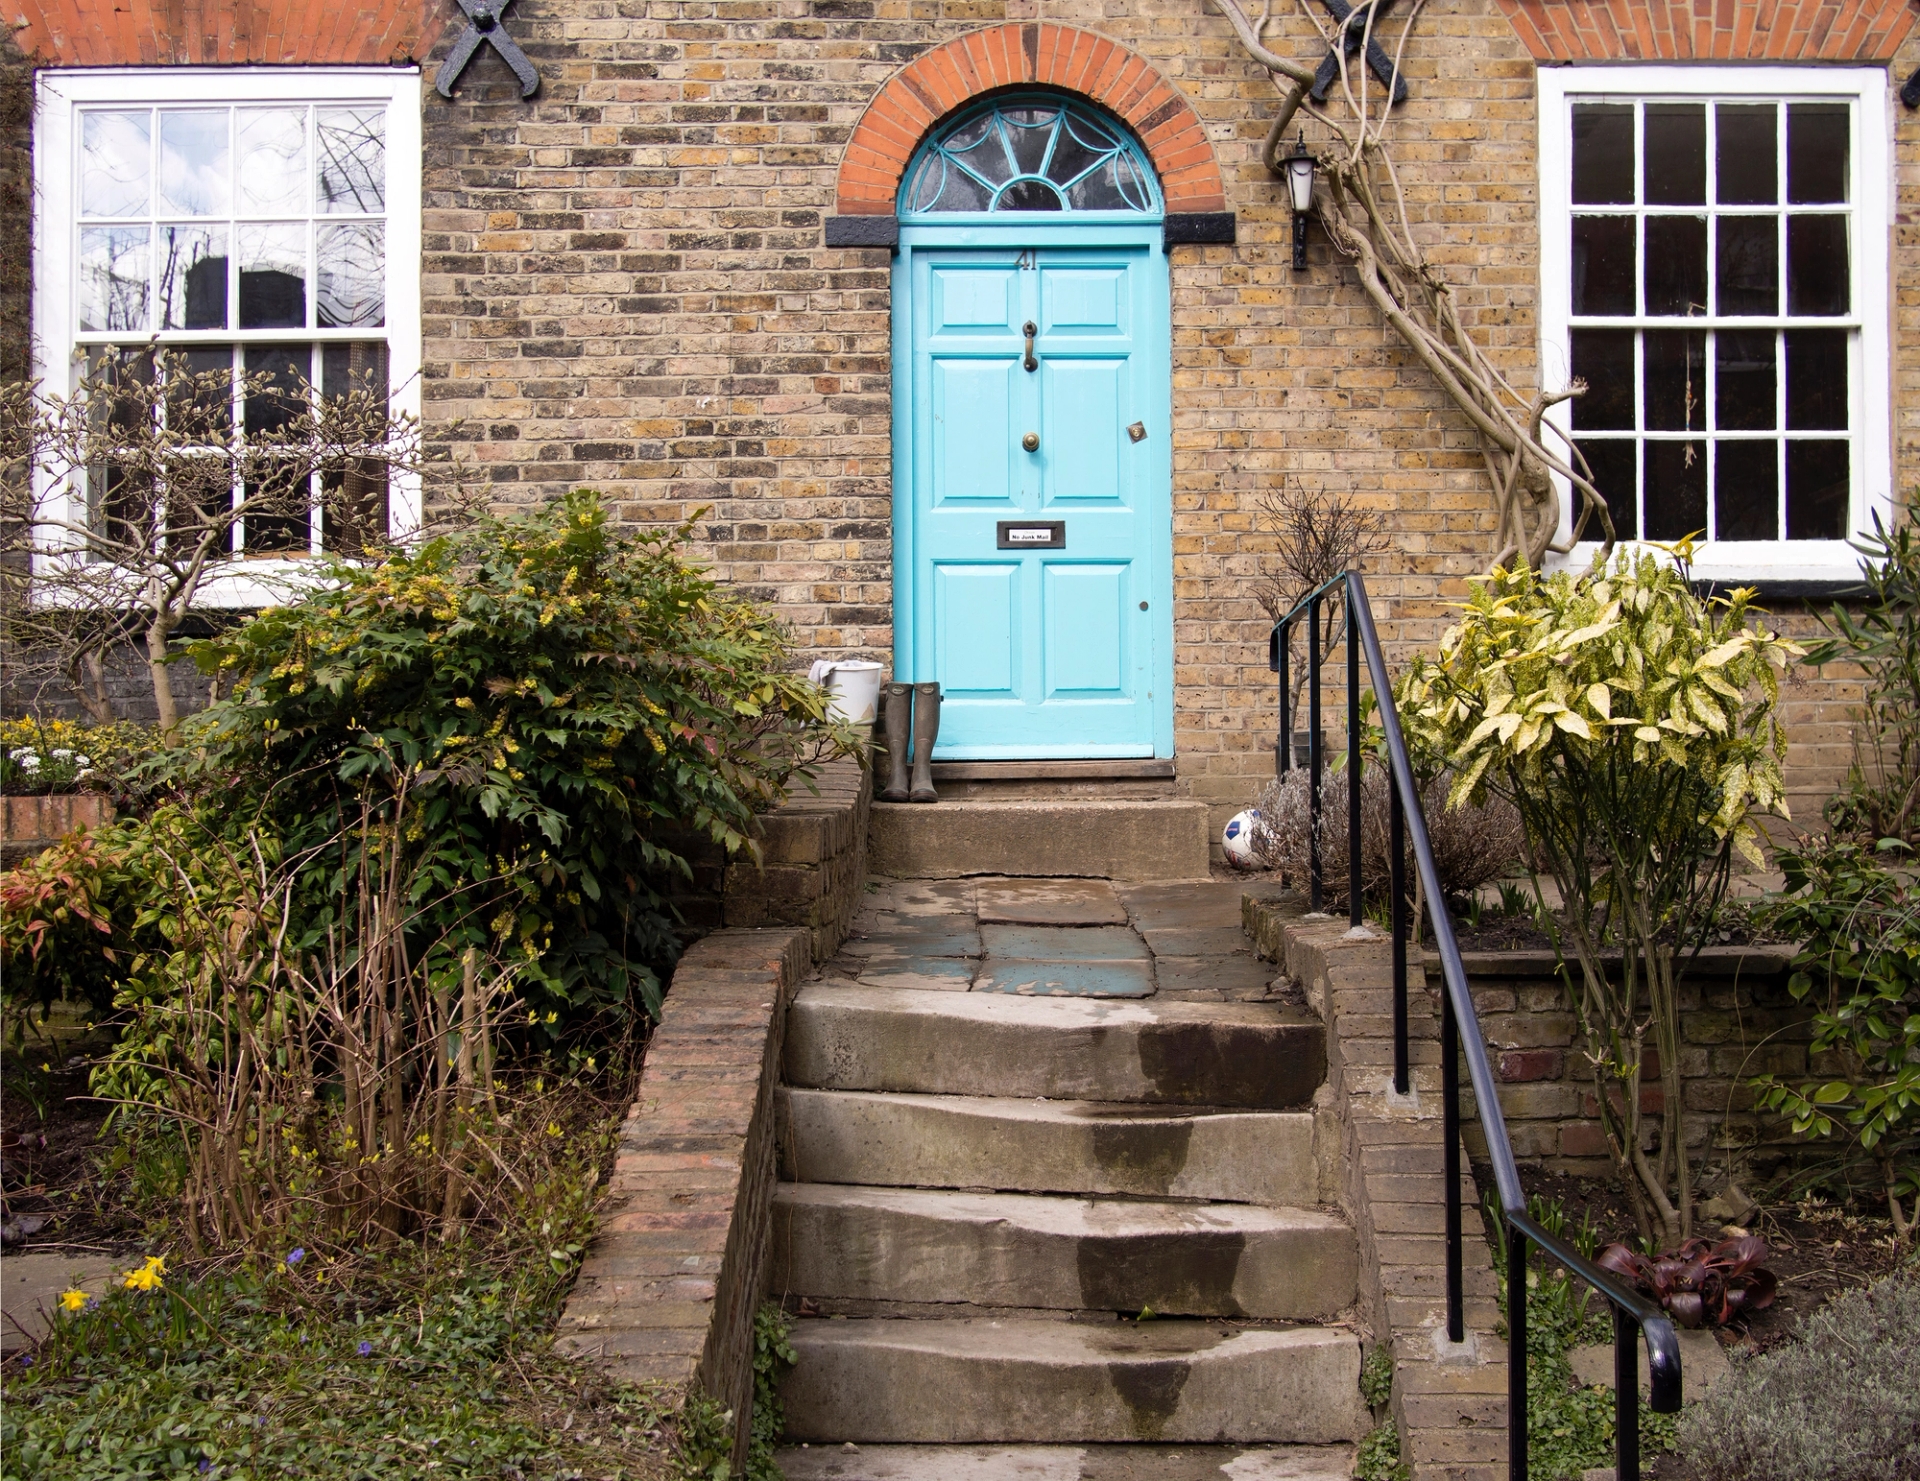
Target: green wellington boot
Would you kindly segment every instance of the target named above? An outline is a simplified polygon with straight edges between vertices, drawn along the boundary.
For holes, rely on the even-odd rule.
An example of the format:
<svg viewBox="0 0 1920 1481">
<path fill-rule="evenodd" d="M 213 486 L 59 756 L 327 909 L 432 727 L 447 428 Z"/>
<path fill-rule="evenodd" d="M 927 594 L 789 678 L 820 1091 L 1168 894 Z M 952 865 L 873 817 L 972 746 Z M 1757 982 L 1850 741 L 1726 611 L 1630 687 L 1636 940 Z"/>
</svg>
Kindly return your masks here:
<svg viewBox="0 0 1920 1481">
<path fill-rule="evenodd" d="M 909 800 L 918 803 L 932 803 L 938 800 L 931 778 L 931 757 L 938 735 L 941 698 L 940 687 L 937 682 L 913 684 L 913 753 Z"/>
<path fill-rule="evenodd" d="M 884 726 L 887 740 L 888 780 L 880 795 L 882 800 L 890 802 L 904 802 L 909 800 L 909 731 L 914 686 L 903 683 L 887 683 L 883 690 Z"/>
</svg>

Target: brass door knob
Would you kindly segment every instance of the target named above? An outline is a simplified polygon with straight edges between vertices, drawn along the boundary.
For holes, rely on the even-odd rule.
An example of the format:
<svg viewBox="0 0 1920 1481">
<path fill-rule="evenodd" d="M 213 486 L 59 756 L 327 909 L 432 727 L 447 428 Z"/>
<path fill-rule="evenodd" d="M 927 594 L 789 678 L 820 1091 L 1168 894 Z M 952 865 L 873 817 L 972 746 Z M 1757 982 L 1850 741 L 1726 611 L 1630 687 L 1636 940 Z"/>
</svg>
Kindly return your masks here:
<svg viewBox="0 0 1920 1481">
<path fill-rule="evenodd" d="M 1038 433 L 1029 431 L 1021 438 L 1021 445 L 1029 453 L 1037 452 L 1040 444 Z"/>
</svg>

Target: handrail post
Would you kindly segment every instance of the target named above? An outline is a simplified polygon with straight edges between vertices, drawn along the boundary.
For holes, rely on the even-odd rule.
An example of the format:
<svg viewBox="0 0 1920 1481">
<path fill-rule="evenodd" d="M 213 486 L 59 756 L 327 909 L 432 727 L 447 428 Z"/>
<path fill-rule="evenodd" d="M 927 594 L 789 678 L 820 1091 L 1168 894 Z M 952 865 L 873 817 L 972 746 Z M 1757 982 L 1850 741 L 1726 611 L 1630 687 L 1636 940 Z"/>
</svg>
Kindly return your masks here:
<svg viewBox="0 0 1920 1481">
<path fill-rule="evenodd" d="M 1450 1342 L 1464 1342 L 1464 1318 L 1462 1250 L 1462 1213 L 1460 1195 L 1460 1128 L 1458 1070 L 1459 1037 L 1458 1026 L 1450 996 L 1442 995 L 1442 1072 L 1445 1202 L 1447 1333 Z"/>
<path fill-rule="evenodd" d="M 1640 1452 L 1638 1418 L 1638 1368 L 1639 1324 L 1630 1313 L 1615 1306 L 1613 1311 L 1615 1338 L 1616 1481 L 1640 1481 Z"/>
<path fill-rule="evenodd" d="M 1275 666 L 1278 674 L 1279 706 L 1279 736 L 1276 751 L 1276 776 L 1283 778 L 1291 768 L 1292 759 L 1290 699 L 1290 628 L 1283 623 L 1276 627 L 1277 650 Z"/>
<path fill-rule="evenodd" d="M 1309 601 L 1308 618 L 1309 703 L 1308 738 L 1310 780 L 1309 901 L 1310 911 L 1317 913 L 1323 910 L 1322 805 L 1321 693 L 1321 662 L 1319 616 L 1322 597 L 1318 593 Z"/>
<path fill-rule="evenodd" d="M 1410 929 L 1405 862 L 1406 822 L 1403 803 L 1397 788 L 1389 784 L 1390 838 L 1390 902 L 1393 945 L 1393 995 L 1394 1085 L 1396 1093 L 1405 1095 L 1409 1092 L 1408 949 Z"/>
<path fill-rule="evenodd" d="M 1343 598 L 1347 648 L 1348 810 L 1350 928 L 1357 930 L 1363 926 L 1361 818 L 1362 804 L 1361 781 L 1362 755 L 1359 689 L 1360 665 L 1359 647 L 1353 615 L 1354 599 L 1351 574 Z"/>
<path fill-rule="evenodd" d="M 1527 1296 L 1527 1236 L 1517 1225 L 1509 1222 L 1507 1226 L 1507 1297 L 1509 1412 L 1509 1481 L 1528 1481 Z"/>
</svg>

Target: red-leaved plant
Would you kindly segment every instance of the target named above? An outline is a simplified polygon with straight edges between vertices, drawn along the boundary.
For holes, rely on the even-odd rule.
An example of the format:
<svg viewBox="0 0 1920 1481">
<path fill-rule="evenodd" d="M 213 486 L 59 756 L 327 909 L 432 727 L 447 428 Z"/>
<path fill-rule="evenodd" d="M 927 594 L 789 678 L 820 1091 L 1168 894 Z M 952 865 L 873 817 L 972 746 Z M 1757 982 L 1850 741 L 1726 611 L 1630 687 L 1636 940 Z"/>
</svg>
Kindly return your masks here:
<svg viewBox="0 0 1920 1481">
<path fill-rule="evenodd" d="M 1759 1236 L 1743 1235 L 1715 1244 L 1704 1238 L 1690 1238 L 1672 1250 L 1651 1256 L 1643 1255 L 1622 1244 L 1610 1244 L 1597 1255 L 1596 1264 L 1634 1284 L 1643 1293 L 1657 1300 L 1682 1327 L 1723 1326 L 1739 1314 L 1762 1310 L 1774 1302 L 1779 1284 L 1775 1275 L 1760 1265 L 1769 1250 Z"/>
</svg>

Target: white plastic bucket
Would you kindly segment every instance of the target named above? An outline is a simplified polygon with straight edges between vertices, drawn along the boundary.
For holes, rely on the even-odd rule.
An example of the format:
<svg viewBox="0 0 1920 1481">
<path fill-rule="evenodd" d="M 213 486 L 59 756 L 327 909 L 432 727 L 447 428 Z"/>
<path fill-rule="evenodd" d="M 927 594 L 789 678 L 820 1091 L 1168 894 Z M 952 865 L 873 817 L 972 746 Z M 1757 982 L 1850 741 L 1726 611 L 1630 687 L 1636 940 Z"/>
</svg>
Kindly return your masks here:
<svg viewBox="0 0 1920 1481">
<path fill-rule="evenodd" d="M 830 696 L 829 718 L 855 724 L 871 724 L 875 721 L 883 666 L 877 662 L 858 660 L 822 661 L 813 664 L 808 677 L 827 688 Z"/>
</svg>

